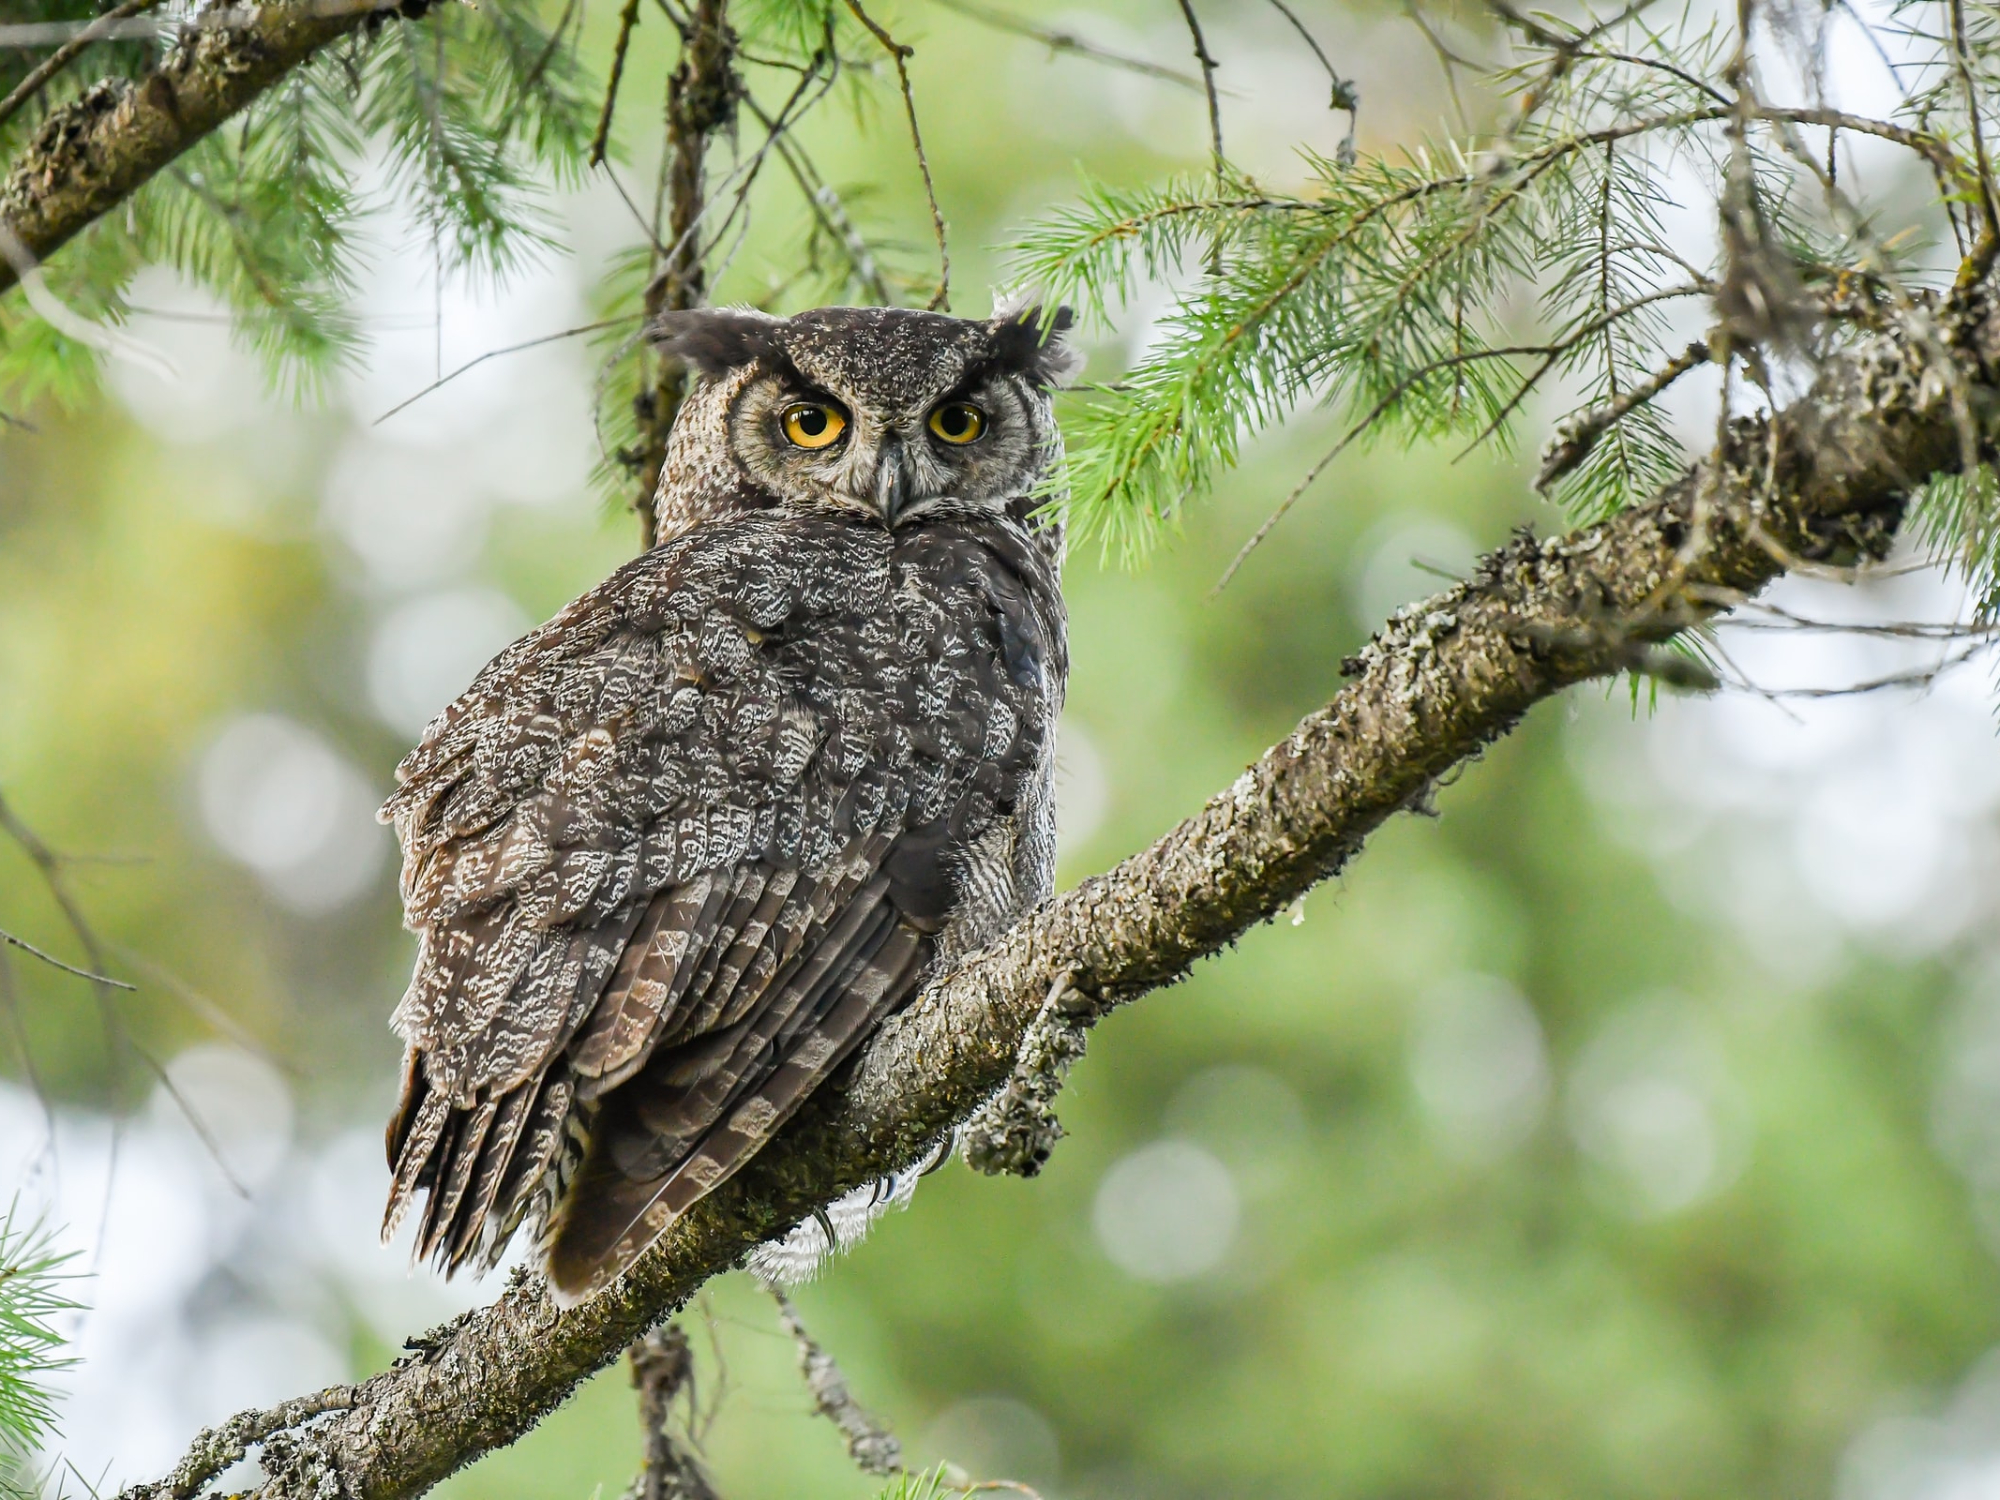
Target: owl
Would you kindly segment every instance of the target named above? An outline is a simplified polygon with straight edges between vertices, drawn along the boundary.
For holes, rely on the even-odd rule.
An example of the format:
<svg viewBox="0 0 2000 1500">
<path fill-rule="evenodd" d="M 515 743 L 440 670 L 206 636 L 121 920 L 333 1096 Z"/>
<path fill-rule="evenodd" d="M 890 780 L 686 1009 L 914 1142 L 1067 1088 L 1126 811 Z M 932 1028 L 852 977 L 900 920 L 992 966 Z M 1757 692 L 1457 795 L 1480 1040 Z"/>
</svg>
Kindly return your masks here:
<svg viewBox="0 0 2000 1500">
<path fill-rule="evenodd" d="M 419 955 L 392 1024 L 406 1044 L 399 1103 L 386 1133 L 392 1183 L 384 1238 L 421 1198 L 415 1253 L 450 1270 L 494 1263 L 518 1228 L 531 1224 L 557 1296 L 580 1301 L 612 1281 L 692 1204 L 734 1174 L 929 976 L 997 935 L 1052 888 L 1052 751 L 1068 670 L 1058 528 L 1043 513 L 1046 483 L 1060 451 L 1050 392 L 1072 370 L 1067 311 L 1026 308 L 979 322 L 899 309 L 824 308 L 784 319 L 733 309 L 670 314 L 651 333 L 696 379 L 675 423 L 656 501 L 659 543 L 500 654 L 427 729 L 384 809 L 403 846 L 401 889 Z"/>
</svg>

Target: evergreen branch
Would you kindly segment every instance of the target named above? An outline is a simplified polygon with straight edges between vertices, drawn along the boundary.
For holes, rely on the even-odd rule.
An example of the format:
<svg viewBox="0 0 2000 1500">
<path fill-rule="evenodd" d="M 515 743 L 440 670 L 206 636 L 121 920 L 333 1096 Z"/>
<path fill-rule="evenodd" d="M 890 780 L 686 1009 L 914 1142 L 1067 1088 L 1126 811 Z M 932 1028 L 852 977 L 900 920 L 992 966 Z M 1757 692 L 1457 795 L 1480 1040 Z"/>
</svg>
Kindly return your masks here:
<svg viewBox="0 0 2000 1500">
<path fill-rule="evenodd" d="M 1616 324 L 1635 313 L 1664 301 L 1681 299 L 1713 293 L 1714 285 L 1706 280 L 1700 283 L 1662 288 L 1633 299 L 1592 319 L 1572 336 L 1537 349 L 1524 347 L 1516 352 L 1540 354 L 1540 363 L 1519 384 L 1514 392 L 1466 447 L 1467 452 L 1493 436 L 1562 357 L 1592 335 L 1609 332 Z"/>
<path fill-rule="evenodd" d="M 1607 312 L 1554 344 L 1502 346 L 1469 351 L 1432 361 L 1398 383 L 1346 431 L 1306 473 L 1234 555 L 1210 593 L 1221 593 L 1246 561 L 1323 472 L 1336 459 L 1376 425 L 1411 389 L 1441 373 L 1473 363 L 1535 355 L 1543 360 L 1534 373 L 1522 381 L 1513 398 L 1473 442 L 1487 438 L 1564 353 L 1643 308 L 1668 299 L 1698 295 L 1707 288 L 1692 286 L 1662 289 Z M 1615 403 L 1590 441 L 1641 402 Z M 1662 380 L 1644 399 L 1652 399 L 1674 376 Z M 1588 450 L 1587 444 L 1577 456 L 1578 462 Z M 1676 377 L 1692 364 L 1674 372 Z"/>
<path fill-rule="evenodd" d="M 1587 458 L 1603 434 L 1636 409 L 1652 401 L 1682 376 L 1712 358 L 1708 344 L 1693 342 L 1647 380 L 1623 392 L 1607 405 L 1581 414 L 1564 422 L 1546 453 L 1532 487 L 1544 494 L 1555 482 L 1571 472 Z"/>
<path fill-rule="evenodd" d="M 867 1044 L 843 1088 L 824 1090 L 741 1172 L 695 1206 L 611 1289 L 573 1309 L 557 1309 L 536 1277 L 519 1273 L 496 1303 L 413 1341 L 405 1359 L 352 1390 L 347 1408 L 289 1428 L 263 1450 L 263 1500 L 329 1493 L 401 1500 L 518 1436 L 710 1279 L 843 1192 L 913 1163 L 1008 1081 L 1057 980 L 1076 990 L 1085 1022 L 1178 979 L 1347 865 L 1371 834 L 1564 688 L 1654 662 L 1654 647 L 1710 616 L 1709 589 L 1750 594 L 1791 565 L 1887 552 L 1914 478 L 1953 471 L 1959 457 L 1948 386 L 1962 380 L 2000 398 L 1979 352 L 2000 345 L 2000 313 L 1985 286 L 1922 310 L 1957 365 L 1949 375 L 1934 368 L 1932 335 L 1897 317 L 1825 362 L 1808 394 L 1776 416 L 1738 418 L 1714 452 L 1651 498 L 1604 521 L 1546 542 L 1521 534 L 1446 593 L 1401 610 L 1347 666 L 1350 684 L 1196 814 L 1145 851 L 1038 908 L 999 940 L 935 982 Z M 1686 551 L 1697 505 L 1704 511 L 1701 547 Z M 155 1485 L 126 1492 L 128 1500 L 176 1493 Z"/>
<path fill-rule="evenodd" d="M 60 108 L 12 164 L 0 186 L 0 218 L 39 263 L 138 190 L 175 159 L 332 43 L 395 11 L 395 0 L 348 0 L 339 4 L 268 4 L 225 25 L 197 26 L 138 84 L 106 79 Z M 0 261 L 0 292 L 13 285 L 20 274 L 10 262 Z"/>
<path fill-rule="evenodd" d="M 37 1226 L 19 1223 L 17 1205 L 10 1205 L 0 1220 L 0 1493 L 13 1493 L 6 1480 L 7 1460 L 29 1458 L 52 1431 L 55 1408 L 47 1378 L 73 1362 L 58 1353 L 63 1343 L 54 1320 L 80 1306 L 61 1292 L 70 1256 L 53 1250 L 49 1235 Z"/>
<path fill-rule="evenodd" d="M 157 7 L 163 0 L 125 0 L 88 24 L 33 71 L 0 102 L 0 127 L 92 45 L 117 29 L 118 23 L 131 19 Z"/>
</svg>

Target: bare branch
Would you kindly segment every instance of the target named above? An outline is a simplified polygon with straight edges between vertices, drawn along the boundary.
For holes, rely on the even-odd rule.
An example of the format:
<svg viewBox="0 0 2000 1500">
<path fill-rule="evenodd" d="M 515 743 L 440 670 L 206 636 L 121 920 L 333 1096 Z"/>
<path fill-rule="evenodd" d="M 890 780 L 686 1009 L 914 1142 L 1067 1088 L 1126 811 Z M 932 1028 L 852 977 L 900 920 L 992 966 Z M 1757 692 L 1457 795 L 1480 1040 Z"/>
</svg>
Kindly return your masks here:
<svg viewBox="0 0 2000 1500">
<path fill-rule="evenodd" d="M 680 60 L 668 83 L 667 152 L 663 171 L 669 221 L 663 248 L 654 227 L 657 263 L 642 300 L 647 323 L 664 312 L 686 310 L 703 304 L 708 285 L 697 230 L 708 208 L 705 167 L 708 147 L 716 135 L 732 127 L 745 91 L 735 69 L 735 36 L 726 23 L 724 0 L 700 0 L 691 16 Z M 651 548 L 657 536 L 656 496 L 673 421 L 686 392 L 686 373 L 676 362 L 659 358 L 636 404 L 641 441 L 629 458 L 640 483 L 633 504 L 641 519 L 642 545 Z"/>
<path fill-rule="evenodd" d="M 1202 80 L 1187 73 L 1100 46 L 1074 33 L 1038 26 L 1012 14 L 966 0 L 934 0 L 940 6 L 987 26 L 1039 42 L 1054 52 L 1072 55 L 1162 81 L 1196 92 L 1203 92 Z"/>
<path fill-rule="evenodd" d="M 691 1410 L 694 1404 L 694 1357 L 685 1331 L 675 1324 L 650 1331 L 632 1344 L 629 1354 L 633 1385 L 638 1391 L 645 1450 L 644 1466 L 628 1491 L 625 1500 L 719 1500 L 698 1459 L 669 1431 L 675 1402 L 685 1393 Z"/>
<path fill-rule="evenodd" d="M 87 969 L 77 967 L 67 963 L 8 931 L 0 928 L 0 942 L 19 949 L 42 962 L 70 975 L 92 982 L 128 991 L 136 990 L 136 986 Z"/>
<path fill-rule="evenodd" d="M 405 409 L 488 360 L 622 325 L 637 320 L 640 314 L 630 314 L 594 322 L 488 351 L 470 360 L 437 379 L 390 408 L 373 420 L 370 426 L 379 426 Z"/>
<path fill-rule="evenodd" d="M 1227 169 L 1218 99 L 1214 75 L 1219 64 L 1209 52 L 1199 20 L 1190 0 L 1177 0 L 1191 36 L 1195 55 L 1200 65 L 1209 121 L 1213 165 L 1219 186 Z"/>
<path fill-rule="evenodd" d="M 218 1475 L 245 1457 L 249 1449 L 325 1414 L 350 1408 L 357 1392 L 355 1387 L 336 1386 L 286 1402 L 268 1411 L 246 1411 L 211 1429 L 204 1430 L 196 1439 L 189 1453 L 167 1478 L 144 1492 L 154 1500 L 192 1500 Z"/>
<path fill-rule="evenodd" d="M 847 8 L 875 38 L 891 57 L 897 72 L 907 119 L 931 217 L 940 260 L 940 278 L 938 287 L 928 305 L 933 310 L 949 310 L 950 264 L 946 228 L 939 204 L 928 158 L 923 145 L 908 67 L 908 61 L 915 49 L 899 42 L 867 13 L 857 0 L 846 0 Z"/>
<path fill-rule="evenodd" d="M 605 159 L 631 37 L 638 20 L 640 0 L 627 0 L 621 14 L 600 116 L 587 153 L 587 162 L 593 167 L 602 165 Z"/>
<path fill-rule="evenodd" d="M 811 1337 L 788 1294 L 774 1283 L 767 1288 L 777 1304 L 780 1322 L 797 1346 L 801 1371 L 818 1412 L 829 1420 L 842 1432 L 850 1459 L 866 1474 L 892 1475 L 903 1469 L 900 1441 L 855 1401 L 835 1360 Z"/>
</svg>

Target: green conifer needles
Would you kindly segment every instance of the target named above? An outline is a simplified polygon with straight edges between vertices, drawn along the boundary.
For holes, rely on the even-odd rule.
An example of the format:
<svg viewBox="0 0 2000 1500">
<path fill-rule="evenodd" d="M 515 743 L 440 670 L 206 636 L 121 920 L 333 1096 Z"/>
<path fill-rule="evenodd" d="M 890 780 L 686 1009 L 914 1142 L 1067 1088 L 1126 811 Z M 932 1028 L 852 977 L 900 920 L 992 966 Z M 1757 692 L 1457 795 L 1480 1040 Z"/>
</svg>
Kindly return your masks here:
<svg viewBox="0 0 2000 1500">
<path fill-rule="evenodd" d="M 63 1294 L 67 1256 L 52 1250 L 48 1235 L 36 1225 L 19 1222 L 18 1209 L 11 1207 L 0 1221 L 0 1495 L 34 1494 L 28 1468 L 53 1428 L 53 1405 L 47 1377 L 70 1362 L 60 1354 L 63 1339 L 54 1324 L 60 1315 L 79 1306 Z"/>
</svg>

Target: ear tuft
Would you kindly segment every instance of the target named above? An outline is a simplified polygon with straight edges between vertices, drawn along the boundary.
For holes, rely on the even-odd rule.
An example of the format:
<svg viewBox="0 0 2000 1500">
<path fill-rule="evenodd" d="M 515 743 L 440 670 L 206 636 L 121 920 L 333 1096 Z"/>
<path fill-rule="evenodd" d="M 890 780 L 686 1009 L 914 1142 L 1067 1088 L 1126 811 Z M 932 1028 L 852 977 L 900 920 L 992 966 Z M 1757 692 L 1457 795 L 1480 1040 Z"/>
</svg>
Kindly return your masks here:
<svg viewBox="0 0 2000 1500">
<path fill-rule="evenodd" d="M 661 352 L 677 357 L 703 378 L 711 379 L 777 350 L 774 335 L 782 320 L 760 312 L 733 308 L 703 308 L 662 313 L 646 331 L 646 336 Z"/>
<path fill-rule="evenodd" d="M 1045 388 L 1061 386 L 1080 373 L 1086 357 L 1062 337 L 1075 321 L 1071 309 L 1063 305 L 1050 309 L 1032 301 L 1017 308 L 1003 306 L 988 324 L 1000 362 L 1020 372 L 1036 385 Z"/>
</svg>

